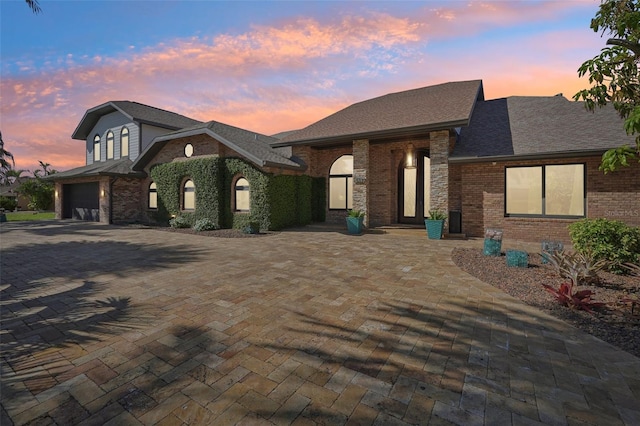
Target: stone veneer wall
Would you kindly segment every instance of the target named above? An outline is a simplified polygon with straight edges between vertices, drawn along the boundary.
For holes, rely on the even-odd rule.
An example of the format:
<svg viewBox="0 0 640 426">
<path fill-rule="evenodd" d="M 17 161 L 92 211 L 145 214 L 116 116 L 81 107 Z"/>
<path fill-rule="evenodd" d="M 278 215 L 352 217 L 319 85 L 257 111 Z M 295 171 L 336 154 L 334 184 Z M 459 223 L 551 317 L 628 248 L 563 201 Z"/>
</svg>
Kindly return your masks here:
<svg viewBox="0 0 640 426">
<path fill-rule="evenodd" d="M 447 213 L 449 209 L 449 166 L 448 162 L 450 145 L 449 134 L 449 130 L 444 131 L 430 132 L 430 148 L 431 170 L 431 190 L 430 201 L 432 210 L 437 209 Z"/>
<path fill-rule="evenodd" d="M 353 140 L 353 147 L 354 166 L 353 175 L 353 209 L 361 211 L 365 213 L 364 222 L 364 226 L 369 226 L 369 201 L 370 183 L 368 177 L 370 175 L 369 152 L 369 141 L 365 139 L 363 140 Z"/>
<path fill-rule="evenodd" d="M 544 239 L 560 240 L 566 243 L 570 242 L 567 226 L 578 219 L 571 219 L 504 217 L 505 166 L 528 166 L 551 164 L 585 163 L 587 171 L 586 184 L 587 199 L 586 210 L 587 217 L 592 218 L 602 217 L 621 220 L 632 226 L 640 226 L 640 167 L 636 165 L 605 175 L 598 168 L 600 161 L 599 157 L 579 157 L 553 160 L 519 161 L 485 163 L 451 164 L 452 176 L 460 176 L 460 185 L 452 185 L 452 198 L 461 200 L 462 220 L 462 232 L 473 237 L 482 237 L 486 228 L 503 228 L 505 238 L 527 241 L 540 241 Z"/>
</svg>

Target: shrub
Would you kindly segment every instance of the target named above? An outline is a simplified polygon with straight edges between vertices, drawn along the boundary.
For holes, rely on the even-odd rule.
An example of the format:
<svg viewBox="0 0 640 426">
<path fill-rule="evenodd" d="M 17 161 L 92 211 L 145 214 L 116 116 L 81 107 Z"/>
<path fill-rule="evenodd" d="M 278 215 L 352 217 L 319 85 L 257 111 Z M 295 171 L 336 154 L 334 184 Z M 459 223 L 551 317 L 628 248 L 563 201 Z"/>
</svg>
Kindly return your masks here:
<svg viewBox="0 0 640 426">
<path fill-rule="evenodd" d="M 17 202 L 15 198 L 3 196 L 0 196 L 0 208 L 4 209 L 7 211 L 11 211 L 15 210 L 17 206 Z"/>
<path fill-rule="evenodd" d="M 169 221 L 169 225 L 173 228 L 190 228 L 191 226 L 188 219 L 186 217 L 182 216 L 176 216 Z"/>
<path fill-rule="evenodd" d="M 569 252 L 561 250 L 550 253 L 542 253 L 541 255 L 555 270 L 561 278 L 565 278 L 571 280 L 575 285 L 595 283 L 598 279 L 596 272 L 606 267 L 608 262 L 604 259 L 594 260 L 592 256 L 583 254 L 578 252 Z"/>
<path fill-rule="evenodd" d="M 218 229 L 214 222 L 207 218 L 197 219 L 193 227 L 194 230 L 198 232 L 212 230 Z"/>
<path fill-rule="evenodd" d="M 622 265 L 626 263 L 635 263 L 639 262 L 640 244 L 640 229 L 628 225 L 621 221 L 602 218 L 595 219 L 584 219 L 569 225 L 569 231 L 575 251 L 592 256 L 594 260 L 605 260 L 609 262 L 609 271 L 616 273 L 621 273 L 625 271 Z"/>
</svg>

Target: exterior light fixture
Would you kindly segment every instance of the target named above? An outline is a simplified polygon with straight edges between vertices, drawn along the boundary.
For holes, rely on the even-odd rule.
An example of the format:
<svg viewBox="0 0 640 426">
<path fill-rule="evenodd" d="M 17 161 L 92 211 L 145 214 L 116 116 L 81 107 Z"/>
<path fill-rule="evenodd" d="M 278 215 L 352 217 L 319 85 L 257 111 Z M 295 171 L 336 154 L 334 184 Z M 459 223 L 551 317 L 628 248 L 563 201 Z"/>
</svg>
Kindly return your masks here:
<svg viewBox="0 0 640 426">
<path fill-rule="evenodd" d="M 105 197 L 105 191 L 103 188 L 101 191 L 101 197 Z"/>
<path fill-rule="evenodd" d="M 416 168 L 416 157 L 414 148 L 413 144 L 409 143 L 407 147 L 406 153 L 405 156 L 405 168 L 410 169 Z"/>
</svg>

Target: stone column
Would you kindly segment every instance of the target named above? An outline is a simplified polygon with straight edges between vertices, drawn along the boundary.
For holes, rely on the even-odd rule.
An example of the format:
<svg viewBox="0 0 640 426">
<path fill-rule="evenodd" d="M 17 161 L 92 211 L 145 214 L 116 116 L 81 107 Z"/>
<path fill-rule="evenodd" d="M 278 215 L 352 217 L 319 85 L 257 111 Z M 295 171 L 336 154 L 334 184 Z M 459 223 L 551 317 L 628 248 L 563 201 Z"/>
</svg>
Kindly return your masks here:
<svg viewBox="0 0 640 426">
<path fill-rule="evenodd" d="M 431 209 L 439 209 L 448 215 L 449 177 L 448 163 L 449 151 L 449 130 L 430 132 L 430 157 L 431 163 L 430 167 L 431 175 L 431 187 L 430 191 L 431 197 Z"/>
<path fill-rule="evenodd" d="M 111 212 L 111 198 L 110 177 L 101 177 L 99 184 L 99 218 L 101 223 L 109 224 L 111 220 L 110 214 Z"/>
<path fill-rule="evenodd" d="M 364 225 L 368 227 L 370 218 L 369 203 L 369 185 L 368 181 L 369 163 L 369 139 L 353 140 L 353 156 L 354 160 L 353 181 L 353 209 L 360 210 L 365 213 Z"/>
</svg>

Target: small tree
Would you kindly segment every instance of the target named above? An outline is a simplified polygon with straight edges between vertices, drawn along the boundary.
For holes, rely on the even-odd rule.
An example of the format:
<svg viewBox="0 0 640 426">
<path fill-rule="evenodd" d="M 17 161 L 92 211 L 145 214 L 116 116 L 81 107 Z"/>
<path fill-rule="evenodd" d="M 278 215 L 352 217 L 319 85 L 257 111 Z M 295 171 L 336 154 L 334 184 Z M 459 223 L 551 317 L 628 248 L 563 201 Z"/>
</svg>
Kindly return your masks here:
<svg viewBox="0 0 640 426">
<path fill-rule="evenodd" d="M 628 166 L 630 161 L 640 157 L 640 71 L 638 66 L 640 59 L 640 0 L 603 0 L 590 26 L 596 32 L 608 33 L 614 37 L 607 40 L 608 47 L 603 48 L 599 55 L 583 63 L 578 70 L 579 77 L 588 75 L 591 88 L 583 90 L 574 95 L 574 100 L 584 100 L 586 108 L 592 111 L 611 102 L 621 118 L 625 119 L 624 128 L 629 135 L 638 134 L 635 147 L 624 146 L 607 151 L 603 156 L 600 168 L 606 173 L 617 169 L 622 166 Z"/>
<path fill-rule="evenodd" d="M 33 172 L 35 179 L 31 179 L 21 184 L 17 191 L 21 194 L 29 198 L 29 208 L 33 210 L 46 210 L 52 207 L 55 189 L 53 183 L 42 178 L 44 177 L 56 173 L 56 170 L 50 168 L 50 164 L 39 161 L 41 168 Z"/>
<path fill-rule="evenodd" d="M 8 173 L 12 168 L 15 164 L 13 155 L 9 152 L 4 149 L 4 142 L 2 138 L 2 134 L 0 130 L 0 184 L 7 184 L 7 179 Z"/>
</svg>

